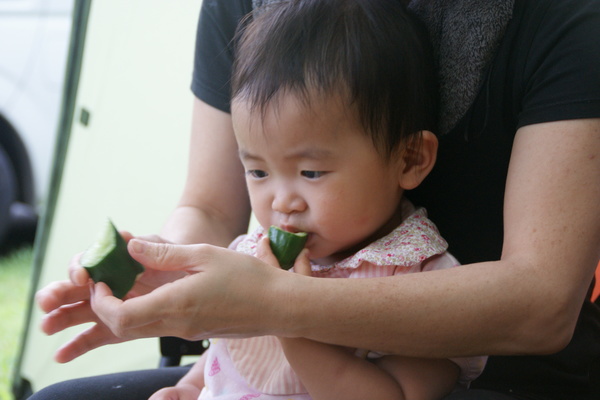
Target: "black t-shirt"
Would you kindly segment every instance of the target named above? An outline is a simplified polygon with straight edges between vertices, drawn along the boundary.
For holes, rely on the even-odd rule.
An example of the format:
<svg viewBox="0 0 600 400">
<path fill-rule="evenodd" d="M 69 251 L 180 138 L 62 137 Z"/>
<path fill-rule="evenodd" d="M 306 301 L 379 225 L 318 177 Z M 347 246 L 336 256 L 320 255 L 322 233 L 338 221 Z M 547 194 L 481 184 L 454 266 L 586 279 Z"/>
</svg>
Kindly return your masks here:
<svg viewBox="0 0 600 400">
<path fill-rule="evenodd" d="M 197 32 L 193 77 L 191 88 L 196 97 L 216 108 L 226 112 L 230 112 L 230 76 L 232 68 L 233 58 L 232 40 L 239 22 L 242 18 L 252 11 L 252 0 L 203 0 Z"/>
<path fill-rule="evenodd" d="M 448 134 L 441 136 L 437 164 L 422 186 L 407 194 L 413 202 L 426 207 L 430 216 L 450 245 L 450 250 L 462 264 L 500 259 L 503 237 L 503 205 L 504 189 L 513 140 L 518 128 L 530 124 L 571 119 L 600 117 L 600 2 L 593 0 L 516 0 L 513 15 L 473 105 L 457 125 Z M 491 357 L 483 375 L 473 385 L 522 395 L 526 398 L 569 399 L 600 399 L 600 313 L 597 306 L 588 303 L 584 307 L 573 341 L 562 353 L 546 357 Z M 229 80 L 233 56 L 231 41 L 239 20 L 252 10 L 252 0 L 204 0 L 198 30 L 197 49 L 192 90 L 197 97 L 223 111 L 229 111 Z"/>
<path fill-rule="evenodd" d="M 427 208 L 430 217 L 450 244 L 450 250 L 463 264 L 500 259 L 503 239 L 503 207 L 504 189 L 513 140 L 518 128 L 530 124 L 570 119 L 600 117 L 600 2 L 592 0 L 517 0 L 512 20 L 486 74 L 482 87 L 467 115 L 446 135 L 440 137 L 438 160 L 432 173 L 419 188 L 409 195 L 414 202 Z"/>
</svg>

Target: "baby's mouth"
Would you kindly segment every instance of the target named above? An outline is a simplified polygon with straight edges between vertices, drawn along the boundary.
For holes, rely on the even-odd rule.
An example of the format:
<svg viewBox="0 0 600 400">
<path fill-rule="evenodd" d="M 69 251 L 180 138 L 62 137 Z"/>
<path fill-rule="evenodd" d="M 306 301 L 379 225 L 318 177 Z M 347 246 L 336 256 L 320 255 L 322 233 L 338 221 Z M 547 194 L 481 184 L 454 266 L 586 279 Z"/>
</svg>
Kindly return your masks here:
<svg viewBox="0 0 600 400">
<path fill-rule="evenodd" d="M 305 247 L 307 247 L 311 244 L 311 240 L 313 235 L 313 233 L 307 230 L 288 224 L 279 225 L 280 229 L 293 233 L 305 233 L 307 234 L 307 238 L 306 242 Z"/>
<path fill-rule="evenodd" d="M 303 230 L 291 225 L 282 225 L 279 228 L 288 232 L 295 233 L 307 232 Z M 308 232 L 307 233 L 308 235 Z"/>
</svg>

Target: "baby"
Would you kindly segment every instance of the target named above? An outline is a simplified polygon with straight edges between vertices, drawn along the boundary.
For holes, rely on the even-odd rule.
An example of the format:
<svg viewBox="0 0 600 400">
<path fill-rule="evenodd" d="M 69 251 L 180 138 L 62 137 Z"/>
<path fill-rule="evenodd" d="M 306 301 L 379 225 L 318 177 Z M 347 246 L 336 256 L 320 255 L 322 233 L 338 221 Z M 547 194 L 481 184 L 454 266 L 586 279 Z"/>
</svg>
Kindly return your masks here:
<svg viewBox="0 0 600 400">
<path fill-rule="evenodd" d="M 253 211 L 261 227 L 231 244 L 235 250 L 257 256 L 277 266 L 264 232 L 271 224 L 291 232 L 308 232 L 306 247 L 296 261 L 293 271 L 307 275 L 306 284 L 319 285 L 319 278 L 359 278 L 386 277 L 403 280 L 398 275 L 456 267 L 458 262 L 446 251 L 447 245 L 423 209 L 414 208 L 403 193 L 418 186 L 431 170 L 436 160 L 437 140 L 434 134 L 437 88 L 426 34 L 398 0 L 294 0 L 277 2 L 245 19 L 237 38 L 232 89 L 232 120 Z M 177 386 L 159 391 L 151 398 L 250 399 L 438 399 L 466 385 L 484 369 L 485 357 L 450 359 L 417 359 L 388 353 L 383 349 L 358 349 L 335 346 L 306 339 L 266 336 L 246 339 L 213 339 L 209 349 Z"/>
</svg>

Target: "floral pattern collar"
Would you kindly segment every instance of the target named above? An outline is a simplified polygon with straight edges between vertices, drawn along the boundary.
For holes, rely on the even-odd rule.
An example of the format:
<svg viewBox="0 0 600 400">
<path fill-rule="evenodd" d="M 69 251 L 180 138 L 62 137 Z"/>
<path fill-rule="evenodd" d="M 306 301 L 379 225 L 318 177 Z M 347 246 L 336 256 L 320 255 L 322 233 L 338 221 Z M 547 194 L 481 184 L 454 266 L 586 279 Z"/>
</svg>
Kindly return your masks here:
<svg viewBox="0 0 600 400">
<path fill-rule="evenodd" d="M 433 222 L 427 218 L 427 213 L 424 208 L 414 209 L 407 200 L 408 206 L 403 208 L 413 211 L 403 221 L 400 225 L 387 235 L 373 242 L 349 257 L 330 265 L 324 265 L 312 264 L 312 270 L 316 272 L 328 271 L 334 268 L 349 269 L 355 269 L 365 262 L 378 266 L 387 266 L 391 265 L 409 267 L 421 263 L 430 257 L 444 253 L 448 247 L 447 242 L 441 237 L 437 228 Z M 244 237 L 234 249 L 243 253 L 253 255 L 255 254 L 258 241 L 265 235 L 265 229 L 259 227 Z"/>
</svg>

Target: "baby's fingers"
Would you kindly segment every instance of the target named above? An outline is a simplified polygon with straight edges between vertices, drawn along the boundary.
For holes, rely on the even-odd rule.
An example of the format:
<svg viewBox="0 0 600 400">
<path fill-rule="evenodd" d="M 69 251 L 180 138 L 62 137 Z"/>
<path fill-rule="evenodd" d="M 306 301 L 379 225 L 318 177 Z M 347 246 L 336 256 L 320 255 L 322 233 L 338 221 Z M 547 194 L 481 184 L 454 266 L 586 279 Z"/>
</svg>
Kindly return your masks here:
<svg viewBox="0 0 600 400">
<path fill-rule="evenodd" d="M 257 247 L 256 257 L 268 264 L 280 268 L 279 263 L 277 259 L 274 255 L 270 247 L 269 237 L 265 236 L 259 240 Z"/>
<path fill-rule="evenodd" d="M 196 400 L 200 393 L 200 389 L 188 385 L 178 386 L 176 387 L 170 387 L 164 388 L 153 394 L 148 400 Z"/>
<path fill-rule="evenodd" d="M 295 273 L 307 276 L 311 276 L 311 267 L 309 257 L 309 251 L 305 247 L 300 253 L 296 259 L 293 268 Z"/>
<path fill-rule="evenodd" d="M 177 393 L 177 389 L 174 387 L 169 387 L 161 389 L 153 394 L 148 400 L 179 400 L 179 397 Z"/>
</svg>

